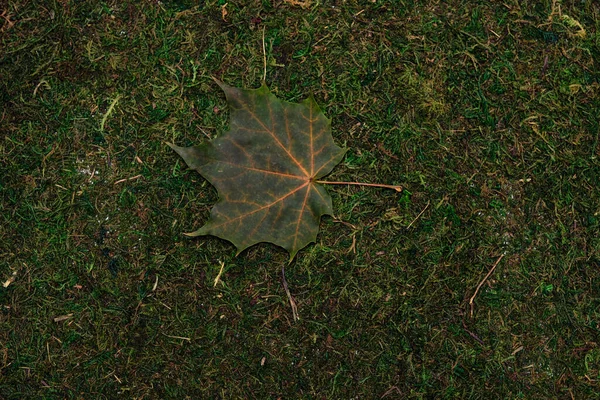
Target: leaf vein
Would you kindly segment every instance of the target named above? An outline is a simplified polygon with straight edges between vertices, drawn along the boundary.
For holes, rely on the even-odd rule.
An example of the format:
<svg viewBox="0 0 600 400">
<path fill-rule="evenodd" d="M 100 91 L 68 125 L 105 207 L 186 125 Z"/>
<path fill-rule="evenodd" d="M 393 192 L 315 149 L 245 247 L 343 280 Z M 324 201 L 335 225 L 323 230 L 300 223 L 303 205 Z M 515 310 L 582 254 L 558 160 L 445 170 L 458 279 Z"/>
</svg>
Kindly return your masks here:
<svg viewBox="0 0 600 400">
<path fill-rule="evenodd" d="M 238 216 L 234 218 L 230 218 L 220 224 L 213 226 L 216 228 L 227 225 L 234 222 L 234 221 L 238 221 L 248 217 L 249 216 L 268 208 L 272 207 L 274 205 L 284 201 L 286 199 L 302 189 L 309 186 L 310 182 L 307 182 L 302 185 L 287 193 L 279 198 L 268 204 L 262 206 L 256 209 L 246 213 Z"/>
<path fill-rule="evenodd" d="M 311 191 L 311 185 L 309 184 L 308 183 L 306 193 L 304 198 L 302 206 L 299 212 L 299 216 L 297 220 L 294 236 L 294 249 L 297 245 L 300 227 L 303 217 L 304 213 L 306 209 L 306 205 L 309 195 Z"/>
<path fill-rule="evenodd" d="M 298 161 L 293 155 L 283 144 L 277 137 L 274 132 L 269 129 L 252 110 L 250 110 L 247 106 L 243 105 L 244 110 L 255 120 L 260 124 L 263 128 L 272 138 L 276 142 L 279 147 L 283 149 L 291 160 L 295 163 L 305 176 L 310 176 L 306 170 Z"/>
</svg>

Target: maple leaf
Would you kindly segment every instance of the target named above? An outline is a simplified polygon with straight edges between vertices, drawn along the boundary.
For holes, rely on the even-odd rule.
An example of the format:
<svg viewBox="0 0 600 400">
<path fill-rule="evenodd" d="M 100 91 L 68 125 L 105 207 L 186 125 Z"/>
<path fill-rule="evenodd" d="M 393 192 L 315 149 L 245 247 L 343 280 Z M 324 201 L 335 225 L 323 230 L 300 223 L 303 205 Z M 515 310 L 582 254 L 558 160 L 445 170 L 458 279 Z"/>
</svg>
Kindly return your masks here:
<svg viewBox="0 0 600 400">
<path fill-rule="evenodd" d="M 208 223 L 188 236 L 213 235 L 232 242 L 237 247 L 237 254 L 256 243 L 269 242 L 282 247 L 290 252 L 290 262 L 299 250 L 315 240 L 318 232 L 321 216 L 333 214 L 331 198 L 325 189 L 317 180 L 328 174 L 342 159 L 346 150 L 335 145 L 331 133 L 331 121 L 327 119 L 311 96 L 301 103 L 293 103 L 277 99 L 264 83 L 259 89 L 238 89 L 217 81 L 226 95 L 230 112 L 230 130 L 222 136 L 197 146 L 184 148 L 168 143 L 184 160 L 189 167 L 196 170 L 218 190 L 219 199 L 213 208 Z"/>
</svg>

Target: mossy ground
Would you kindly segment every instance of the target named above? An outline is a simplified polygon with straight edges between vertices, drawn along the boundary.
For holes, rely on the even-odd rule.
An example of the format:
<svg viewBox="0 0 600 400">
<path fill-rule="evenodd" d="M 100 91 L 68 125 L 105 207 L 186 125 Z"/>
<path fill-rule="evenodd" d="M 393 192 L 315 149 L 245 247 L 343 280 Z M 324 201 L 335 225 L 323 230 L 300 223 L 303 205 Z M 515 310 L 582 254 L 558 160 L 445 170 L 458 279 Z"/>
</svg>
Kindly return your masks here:
<svg viewBox="0 0 600 400">
<path fill-rule="evenodd" d="M 224 398 L 468 398 L 579 399 L 600 397 L 600 146 L 600 31 L 600 7 L 597 2 L 541 1 L 305 1 L 17 1 L 0 2 L 0 280 L 7 283 L 0 289 L 0 398 Z M 280 275 L 288 254 L 272 245 L 258 245 L 235 257 L 234 246 L 216 238 L 185 239 L 181 234 L 198 228 L 206 219 L 217 194 L 197 173 L 188 171 L 164 142 L 190 145 L 224 132 L 228 116 L 224 97 L 210 77 L 241 87 L 259 87 L 263 73 L 263 31 L 269 87 L 281 98 L 297 102 L 312 93 L 333 123 L 333 136 L 350 151 L 329 179 L 403 184 L 405 193 L 357 187 L 330 187 L 337 216 L 323 220 L 318 242 L 301 251 L 285 273 L 302 319 L 295 323 Z M 501 256 L 501 260 L 477 293 L 476 288 Z M 226 265 L 217 287 L 213 285 L 222 261 Z"/>
</svg>

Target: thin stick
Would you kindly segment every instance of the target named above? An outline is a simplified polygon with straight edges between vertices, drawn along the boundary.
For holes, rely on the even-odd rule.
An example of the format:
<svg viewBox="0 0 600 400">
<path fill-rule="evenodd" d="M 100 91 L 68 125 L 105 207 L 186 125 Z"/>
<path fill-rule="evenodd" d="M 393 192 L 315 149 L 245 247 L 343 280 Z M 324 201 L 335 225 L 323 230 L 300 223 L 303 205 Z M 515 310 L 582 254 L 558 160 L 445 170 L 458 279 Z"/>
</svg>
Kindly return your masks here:
<svg viewBox="0 0 600 400">
<path fill-rule="evenodd" d="M 420 218 L 422 214 L 426 211 L 430 204 L 430 202 L 429 200 L 425 207 L 412 222 L 408 225 L 406 229 L 408 229 Z"/>
<path fill-rule="evenodd" d="M 142 175 L 138 175 L 130 178 L 126 178 L 119 180 L 113 183 L 116 184 L 114 185 L 121 183 L 132 180 L 137 179 L 141 177 L 142 177 Z M 92 176 L 93 178 L 93 175 Z"/>
<path fill-rule="evenodd" d="M 400 193 L 403 189 L 401 185 L 391 185 L 372 183 L 353 182 L 337 181 L 328 181 L 316 180 L 315 183 L 335 185 L 352 185 L 359 186 L 378 187 L 383 188 L 392 189 Z"/>
<path fill-rule="evenodd" d="M 216 278 L 215 278 L 213 287 L 216 287 L 219 282 L 221 276 L 224 270 L 225 264 L 224 262 L 220 261 L 219 260 L 220 264 L 220 270 Z"/>
<path fill-rule="evenodd" d="M 191 338 L 179 336 L 165 334 L 163 333 L 164 336 L 175 339 L 185 340 L 189 342 L 191 342 Z"/>
<path fill-rule="evenodd" d="M 292 310 L 293 316 L 293 320 L 295 321 L 299 320 L 298 312 L 297 311 L 297 307 L 293 298 L 289 290 L 287 282 L 285 278 L 285 273 L 284 266 L 282 266 L 282 281 L 284 288 L 289 300 Z"/>
<path fill-rule="evenodd" d="M 485 282 L 494 271 L 497 266 L 504 256 L 504 254 L 502 254 L 496 261 L 490 270 L 480 283 L 478 285 L 472 297 L 471 297 L 469 302 L 470 308 L 471 318 L 473 315 L 473 310 L 474 306 L 473 304 L 474 300 L 478 293 L 480 289 Z"/>
<path fill-rule="evenodd" d="M 263 74 L 263 83 L 267 82 L 266 81 L 266 76 L 267 62 L 266 58 L 265 41 L 265 27 L 263 24 L 262 40 L 263 60 L 264 69 Z"/>
<path fill-rule="evenodd" d="M 464 320 L 464 315 L 463 313 L 462 323 L 463 329 L 473 338 L 481 344 L 483 345 L 484 343 L 479 337 L 468 329 L 466 324 Z"/>
</svg>

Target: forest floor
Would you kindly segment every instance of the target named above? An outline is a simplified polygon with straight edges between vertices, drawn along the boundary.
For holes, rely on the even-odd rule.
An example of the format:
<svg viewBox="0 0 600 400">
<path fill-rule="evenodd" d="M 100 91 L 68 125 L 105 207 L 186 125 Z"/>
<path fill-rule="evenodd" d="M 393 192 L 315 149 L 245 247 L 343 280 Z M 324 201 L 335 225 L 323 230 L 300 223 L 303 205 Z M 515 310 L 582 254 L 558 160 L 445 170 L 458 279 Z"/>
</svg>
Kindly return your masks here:
<svg viewBox="0 0 600 400">
<path fill-rule="evenodd" d="M 506 0 L 502 2 L 341 0 L 135 1 L 0 1 L 0 284 L 0 399 L 201 399 L 340 399 L 361 398 L 577 399 L 598 398 L 600 391 L 600 63 L 600 4 L 592 2 Z M 165 142 L 188 146 L 224 134 L 229 124 L 229 108 L 213 77 L 240 88 L 259 88 L 266 65 L 266 83 L 278 98 L 298 102 L 312 95 L 331 122 L 334 140 L 349 151 L 327 179 L 403 185 L 404 192 L 356 186 L 329 186 L 335 216 L 323 218 L 316 242 L 299 251 L 290 265 L 286 251 L 271 244 L 258 244 L 237 255 L 233 244 L 210 235 L 189 239 L 182 234 L 201 227 L 218 198 L 216 190 L 196 172 L 187 168 Z M 296 321 L 281 277 L 282 268 L 299 317 Z"/>
</svg>

